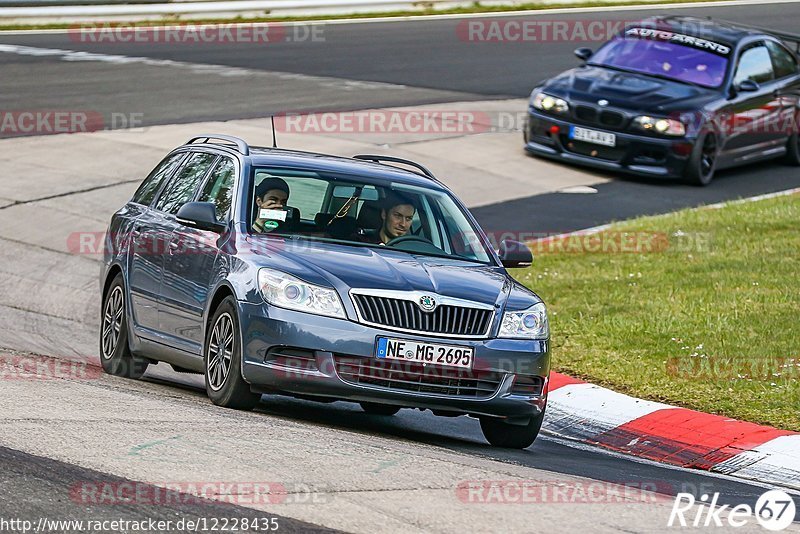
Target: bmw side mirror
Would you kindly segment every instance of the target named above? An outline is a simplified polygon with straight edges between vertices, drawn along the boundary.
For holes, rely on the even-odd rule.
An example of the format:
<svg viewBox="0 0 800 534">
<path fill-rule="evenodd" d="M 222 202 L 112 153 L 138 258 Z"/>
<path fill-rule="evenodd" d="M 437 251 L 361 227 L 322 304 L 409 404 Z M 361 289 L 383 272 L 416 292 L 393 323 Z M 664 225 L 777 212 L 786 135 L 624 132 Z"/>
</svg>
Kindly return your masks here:
<svg viewBox="0 0 800 534">
<path fill-rule="evenodd" d="M 739 83 L 736 88 L 738 92 L 755 92 L 760 89 L 760 85 L 755 81 L 750 79 L 746 79 Z"/>
<path fill-rule="evenodd" d="M 184 225 L 202 230 L 211 231 L 219 233 L 224 231 L 226 225 L 218 221 L 216 215 L 216 208 L 214 204 L 210 202 L 190 202 L 183 205 L 178 212 L 176 218 L 178 222 Z"/>
<path fill-rule="evenodd" d="M 503 240 L 500 244 L 498 254 L 504 267 L 511 268 L 527 267 L 532 264 L 533 258 L 531 251 L 526 244 L 517 241 L 509 240 Z"/>
<path fill-rule="evenodd" d="M 574 52 L 575 56 L 583 61 L 587 61 L 593 54 L 592 49 L 586 47 L 577 48 Z"/>
</svg>

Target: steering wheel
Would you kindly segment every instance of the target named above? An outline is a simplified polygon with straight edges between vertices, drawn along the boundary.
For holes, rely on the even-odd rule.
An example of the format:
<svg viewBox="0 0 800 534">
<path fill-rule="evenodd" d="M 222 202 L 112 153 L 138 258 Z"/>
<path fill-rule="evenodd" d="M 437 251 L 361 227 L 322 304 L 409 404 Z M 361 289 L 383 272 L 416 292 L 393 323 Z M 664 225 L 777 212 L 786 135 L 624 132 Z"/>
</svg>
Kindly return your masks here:
<svg viewBox="0 0 800 534">
<path fill-rule="evenodd" d="M 414 242 L 418 242 L 434 246 L 432 242 L 428 239 L 424 237 L 412 234 L 406 234 L 406 235 L 395 237 L 385 244 L 387 246 L 395 246 L 399 244 Z"/>
<path fill-rule="evenodd" d="M 390 240 L 385 246 L 406 252 L 424 254 L 435 254 L 437 255 L 445 253 L 442 249 L 433 244 L 430 240 L 424 237 L 411 234 L 400 236 Z"/>
</svg>

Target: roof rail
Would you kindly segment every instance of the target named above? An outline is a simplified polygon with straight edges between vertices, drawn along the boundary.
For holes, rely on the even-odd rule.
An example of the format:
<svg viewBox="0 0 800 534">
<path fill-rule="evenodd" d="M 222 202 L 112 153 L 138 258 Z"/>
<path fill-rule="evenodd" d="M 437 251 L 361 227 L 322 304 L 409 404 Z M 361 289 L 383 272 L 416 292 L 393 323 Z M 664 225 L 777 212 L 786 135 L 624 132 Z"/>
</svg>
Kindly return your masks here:
<svg viewBox="0 0 800 534">
<path fill-rule="evenodd" d="M 185 144 L 189 145 L 194 143 L 195 141 L 203 139 L 202 143 L 211 143 L 212 139 L 220 140 L 235 144 L 242 155 L 248 156 L 250 152 L 250 147 L 245 141 L 238 137 L 221 134 L 201 134 L 188 140 Z"/>
<path fill-rule="evenodd" d="M 410 160 L 390 156 L 372 155 L 363 154 L 352 156 L 356 159 L 371 161 L 377 163 L 382 163 L 386 162 L 404 164 L 416 168 L 424 175 L 438 182 L 438 181 L 431 171 L 422 165 Z"/>
<path fill-rule="evenodd" d="M 712 18 L 709 20 L 745 29 L 756 30 L 773 36 L 785 41 L 786 41 L 796 44 L 796 53 L 800 53 L 800 34 L 796 34 L 762 27 L 749 24 L 719 19 Z"/>
</svg>

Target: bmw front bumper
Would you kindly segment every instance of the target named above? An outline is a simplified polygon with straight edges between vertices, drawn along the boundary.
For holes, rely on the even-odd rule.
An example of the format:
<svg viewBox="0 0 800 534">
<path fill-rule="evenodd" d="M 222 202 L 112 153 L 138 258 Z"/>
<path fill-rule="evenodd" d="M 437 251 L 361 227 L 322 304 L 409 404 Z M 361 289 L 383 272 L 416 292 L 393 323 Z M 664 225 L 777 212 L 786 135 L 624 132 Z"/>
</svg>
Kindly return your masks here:
<svg viewBox="0 0 800 534">
<path fill-rule="evenodd" d="M 527 121 L 524 131 L 525 148 L 528 153 L 594 168 L 620 172 L 634 175 L 661 178 L 681 178 L 693 149 L 693 140 L 683 139 L 663 139 L 623 132 L 609 131 L 597 126 L 578 124 L 541 113 L 529 107 Z M 616 145 L 612 147 L 570 139 L 569 135 L 571 125 L 594 130 L 607 131 L 616 135 Z"/>
<path fill-rule="evenodd" d="M 243 352 L 243 376 L 254 391 L 358 402 L 374 402 L 412 408 L 429 409 L 440 413 L 511 418 L 523 420 L 539 415 L 545 406 L 550 365 L 549 341 L 500 339 L 458 339 L 410 334 L 376 328 L 351 321 L 308 314 L 261 304 L 238 302 Z M 378 336 L 474 347 L 473 369 L 463 371 L 453 368 L 385 360 L 374 357 Z M 413 381 L 403 372 L 397 372 L 395 368 L 418 371 L 424 366 L 423 374 Z M 361 369 L 370 370 L 367 382 L 353 377 Z M 478 394 L 473 390 L 478 382 L 484 391 Z"/>
</svg>

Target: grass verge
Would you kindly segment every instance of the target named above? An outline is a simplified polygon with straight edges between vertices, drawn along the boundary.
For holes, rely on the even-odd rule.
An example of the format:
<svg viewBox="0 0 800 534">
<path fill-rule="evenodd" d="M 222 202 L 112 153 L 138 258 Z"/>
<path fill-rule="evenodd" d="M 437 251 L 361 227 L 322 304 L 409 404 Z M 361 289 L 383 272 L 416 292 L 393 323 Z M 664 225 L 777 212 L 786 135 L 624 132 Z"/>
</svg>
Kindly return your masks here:
<svg viewBox="0 0 800 534">
<path fill-rule="evenodd" d="M 413 10 L 405 10 L 386 12 L 342 14 L 293 16 L 275 16 L 266 11 L 263 16 L 253 17 L 230 17 L 226 18 L 212 17 L 193 19 L 174 17 L 166 17 L 140 21 L 116 23 L 110 20 L 88 21 L 83 24 L 117 24 L 123 27 L 166 26 L 179 24 L 183 25 L 255 23 L 268 22 L 308 22 L 350 19 L 383 18 L 395 18 L 432 15 L 490 13 L 525 11 L 536 11 L 565 8 L 579 8 L 651 5 L 656 6 L 666 4 L 701 3 L 712 2 L 722 0 L 661 0 L 656 3 L 631 0 L 621 0 L 617 2 L 603 2 L 589 1 L 577 3 L 569 3 L 543 4 L 535 2 L 510 5 L 481 5 L 479 1 L 469 6 L 440 9 L 429 7 Z M 18 23 L 0 24 L 0 31 L 63 29 L 78 28 L 80 23 L 57 23 L 31 24 Z M 426 2 L 419 2 L 424 6 Z"/>
<path fill-rule="evenodd" d="M 752 202 L 728 204 L 721 208 L 685 210 L 663 216 L 640 218 L 615 225 L 601 234 L 534 245 L 534 266 L 516 274 L 519 281 L 537 292 L 547 302 L 550 314 L 555 369 L 631 395 L 800 432 L 800 234 L 800 194 Z"/>
</svg>

